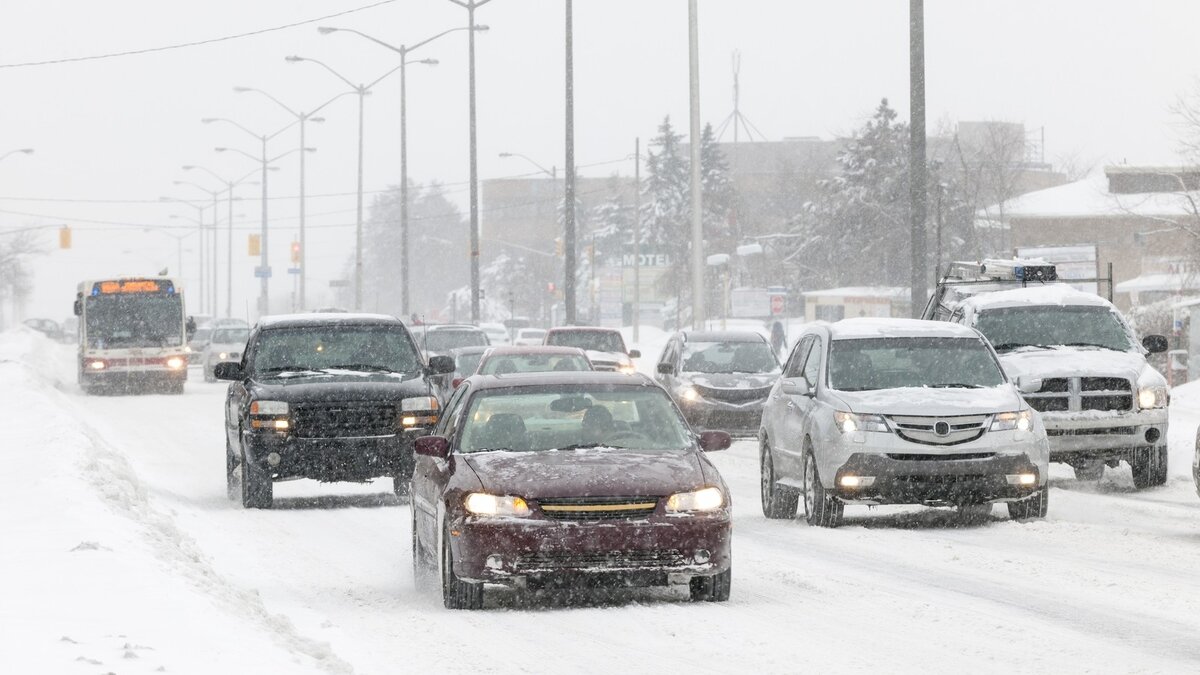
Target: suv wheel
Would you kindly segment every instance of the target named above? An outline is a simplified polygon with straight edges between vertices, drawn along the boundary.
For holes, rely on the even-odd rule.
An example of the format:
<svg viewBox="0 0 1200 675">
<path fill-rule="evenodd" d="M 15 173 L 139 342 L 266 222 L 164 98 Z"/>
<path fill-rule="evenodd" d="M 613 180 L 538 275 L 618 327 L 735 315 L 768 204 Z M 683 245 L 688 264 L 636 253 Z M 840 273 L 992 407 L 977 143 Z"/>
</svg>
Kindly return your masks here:
<svg viewBox="0 0 1200 675">
<path fill-rule="evenodd" d="M 731 593 L 731 576 L 732 572 L 731 568 L 723 572 L 715 575 L 703 577 L 693 577 L 689 583 L 690 601 L 724 602 L 728 601 Z"/>
<path fill-rule="evenodd" d="M 273 502 L 273 483 L 270 475 L 247 460 L 243 455 L 241 462 L 241 491 L 243 508 L 270 509 Z"/>
<path fill-rule="evenodd" d="M 466 609 L 471 610 L 483 608 L 483 583 L 461 581 L 453 572 L 453 559 L 449 540 L 450 536 L 448 530 L 443 532 L 442 541 L 440 547 L 440 561 L 443 602 L 445 607 L 449 609 Z"/>
<path fill-rule="evenodd" d="M 795 518 L 798 502 L 798 495 L 793 491 L 785 488 L 777 484 L 773 466 L 773 458 L 769 445 L 765 442 L 761 446 L 760 477 L 760 493 L 762 508 L 764 516 L 770 519 L 776 519 Z"/>
<path fill-rule="evenodd" d="M 1015 520 L 1021 520 L 1040 519 L 1045 517 L 1048 511 L 1049 483 L 1035 496 L 1021 501 L 1006 503 L 1011 518 Z"/>
<path fill-rule="evenodd" d="M 840 525 L 844 510 L 844 504 L 835 496 L 829 494 L 823 486 L 820 479 L 811 447 L 805 452 L 804 477 L 804 500 L 806 520 L 810 525 L 821 527 L 833 528 Z"/>
<path fill-rule="evenodd" d="M 238 467 L 238 462 L 227 438 L 226 447 L 226 468 L 227 490 L 227 497 L 230 501 L 237 499 L 239 488 L 236 472 Z"/>
<path fill-rule="evenodd" d="M 1139 448 L 1133 451 L 1130 461 L 1135 487 L 1141 489 L 1165 484 L 1167 476 L 1167 447 L 1157 447 Z"/>
</svg>

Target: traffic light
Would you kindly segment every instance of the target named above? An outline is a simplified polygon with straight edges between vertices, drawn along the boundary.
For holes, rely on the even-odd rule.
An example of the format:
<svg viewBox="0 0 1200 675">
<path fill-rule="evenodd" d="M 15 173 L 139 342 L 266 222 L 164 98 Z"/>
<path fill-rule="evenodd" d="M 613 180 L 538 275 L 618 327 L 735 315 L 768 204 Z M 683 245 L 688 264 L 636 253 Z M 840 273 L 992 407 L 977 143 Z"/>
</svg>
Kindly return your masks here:
<svg viewBox="0 0 1200 675">
<path fill-rule="evenodd" d="M 298 265 L 300 263 L 301 251 L 301 244 L 297 241 L 293 241 L 291 244 L 291 261 L 294 265 Z"/>
<path fill-rule="evenodd" d="M 70 249 L 72 241 L 72 233 L 70 227 L 66 225 L 62 225 L 59 230 L 59 249 Z"/>
<path fill-rule="evenodd" d="M 259 256 L 261 253 L 261 236 L 258 234 L 250 234 L 248 238 L 248 256 Z"/>
<path fill-rule="evenodd" d="M 555 283 L 551 281 L 547 283 L 547 292 L 552 293 L 554 293 L 556 289 Z"/>
</svg>

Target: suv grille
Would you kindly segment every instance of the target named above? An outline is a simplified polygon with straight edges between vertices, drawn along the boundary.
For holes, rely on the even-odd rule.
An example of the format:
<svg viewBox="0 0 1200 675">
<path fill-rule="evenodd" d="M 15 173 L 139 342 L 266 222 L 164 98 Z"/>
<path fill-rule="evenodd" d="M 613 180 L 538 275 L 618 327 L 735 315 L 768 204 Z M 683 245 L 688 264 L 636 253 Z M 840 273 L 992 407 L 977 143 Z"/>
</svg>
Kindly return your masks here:
<svg viewBox="0 0 1200 675">
<path fill-rule="evenodd" d="M 953 445 L 973 441 L 982 435 L 989 421 L 990 415 L 972 415 L 968 416 L 936 417 L 896 416 L 888 417 L 899 436 L 911 442 L 932 445 Z"/>
<path fill-rule="evenodd" d="M 552 520 L 609 520 L 645 518 L 653 514 L 659 501 L 659 497 L 584 497 L 582 498 L 561 498 L 539 499 L 538 503 L 545 517 Z"/>
<path fill-rule="evenodd" d="M 295 434 L 302 438 L 343 438 L 389 436 L 397 434 L 397 406 L 393 404 L 369 403 L 329 403 L 325 404 L 298 404 L 294 412 Z"/>
<path fill-rule="evenodd" d="M 1051 378 L 1043 380 L 1041 389 L 1036 393 L 1024 395 L 1031 408 L 1042 412 L 1085 411 L 1110 411 L 1133 410 L 1133 388 L 1130 382 L 1124 378 L 1104 377 L 1072 377 L 1070 378 Z"/>
</svg>

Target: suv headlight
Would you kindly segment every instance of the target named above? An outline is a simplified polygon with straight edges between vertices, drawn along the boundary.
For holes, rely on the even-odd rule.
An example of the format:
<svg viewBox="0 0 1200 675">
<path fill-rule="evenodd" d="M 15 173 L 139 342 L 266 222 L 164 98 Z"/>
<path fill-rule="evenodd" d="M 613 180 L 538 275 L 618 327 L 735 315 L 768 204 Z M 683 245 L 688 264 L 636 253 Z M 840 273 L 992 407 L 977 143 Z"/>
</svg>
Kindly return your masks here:
<svg viewBox="0 0 1200 675">
<path fill-rule="evenodd" d="M 289 408 L 288 403 L 283 401 L 260 400 L 250 403 L 250 428 L 264 430 L 286 431 L 291 427 L 288 418 Z"/>
<path fill-rule="evenodd" d="M 1153 386 L 1139 388 L 1138 400 L 1139 408 L 1144 409 L 1162 408 L 1167 406 L 1169 402 L 1169 395 L 1166 387 Z"/>
<path fill-rule="evenodd" d="M 707 487 L 699 490 L 673 494 L 667 499 L 666 511 L 670 513 L 699 512 L 716 510 L 725 505 L 725 498 L 723 492 L 717 487 Z"/>
<path fill-rule="evenodd" d="M 403 428 L 407 429 L 419 426 L 435 425 L 438 421 L 439 400 L 435 397 L 429 396 L 422 396 L 402 399 L 401 406 L 400 423 Z"/>
<path fill-rule="evenodd" d="M 522 497 L 514 496 L 499 496 L 486 493 L 469 493 L 464 500 L 464 505 L 467 511 L 473 515 L 522 517 L 530 515 L 530 509 L 526 501 Z"/>
<path fill-rule="evenodd" d="M 1032 411 L 1027 409 L 1019 411 L 999 413 L 994 416 L 989 430 L 994 432 L 1011 430 L 1028 431 L 1032 428 Z"/>
<path fill-rule="evenodd" d="M 890 431 L 884 418 L 880 415 L 868 414 L 859 414 L 842 411 L 835 411 L 834 418 L 839 430 L 844 433 L 852 433 L 860 431 L 882 432 L 886 433 Z"/>
</svg>

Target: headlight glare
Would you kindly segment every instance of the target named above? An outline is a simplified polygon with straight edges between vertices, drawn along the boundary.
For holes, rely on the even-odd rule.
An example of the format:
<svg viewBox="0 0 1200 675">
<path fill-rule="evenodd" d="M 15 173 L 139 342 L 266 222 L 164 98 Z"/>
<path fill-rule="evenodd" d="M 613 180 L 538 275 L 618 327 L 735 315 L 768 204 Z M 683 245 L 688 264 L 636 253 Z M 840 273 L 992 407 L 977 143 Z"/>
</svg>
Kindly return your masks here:
<svg viewBox="0 0 1200 675">
<path fill-rule="evenodd" d="M 679 393 L 682 398 L 686 401 L 693 401 L 700 397 L 695 388 L 689 385 L 680 388 Z"/>
<path fill-rule="evenodd" d="M 475 515 L 490 516 L 503 516 L 520 517 L 530 515 L 530 510 L 528 504 L 522 497 L 514 496 L 499 496 L 486 493 L 469 493 L 464 500 L 464 506 L 468 512 Z"/>
<path fill-rule="evenodd" d="M 1149 409 L 1166 407 L 1169 400 L 1169 396 L 1165 387 L 1152 386 L 1139 388 L 1138 401 L 1140 409 Z"/>
<path fill-rule="evenodd" d="M 842 411 L 836 411 L 834 417 L 839 430 L 843 433 L 853 433 L 859 431 L 881 432 L 888 433 L 889 429 L 886 422 L 882 416 L 870 414 L 859 414 Z"/>
<path fill-rule="evenodd" d="M 428 396 L 419 396 L 417 397 L 410 397 L 402 400 L 401 407 L 402 412 L 417 411 L 424 411 L 437 410 L 439 406 L 437 397 Z"/>
<path fill-rule="evenodd" d="M 1009 430 L 1028 431 L 1032 428 L 1032 411 L 1027 409 L 1025 410 L 1001 413 L 995 415 L 990 427 L 990 431 L 1005 431 Z"/>
<path fill-rule="evenodd" d="M 674 513 L 704 511 L 711 511 L 721 508 L 725 503 L 724 493 L 717 487 L 707 487 L 695 491 L 673 494 L 668 499 L 666 507 L 667 512 Z"/>
</svg>

